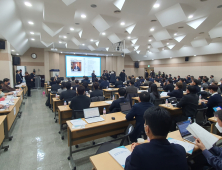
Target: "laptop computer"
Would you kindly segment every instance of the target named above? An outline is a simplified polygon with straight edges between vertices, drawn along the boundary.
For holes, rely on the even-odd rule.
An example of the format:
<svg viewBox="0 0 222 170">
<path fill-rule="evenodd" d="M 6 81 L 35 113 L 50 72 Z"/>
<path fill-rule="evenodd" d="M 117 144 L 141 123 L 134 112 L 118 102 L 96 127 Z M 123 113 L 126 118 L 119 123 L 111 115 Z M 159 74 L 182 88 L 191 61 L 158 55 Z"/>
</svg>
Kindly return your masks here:
<svg viewBox="0 0 222 170">
<path fill-rule="evenodd" d="M 100 116 L 99 110 L 97 106 L 96 108 L 83 109 L 85 121 L 88 123 L 93 123 L 103 121 L 105 120 L 101 117 Z"/>
<path fill-rule="evenodd" d="M 176 107 L 177 103 L 178 103 L 177 98 L 173 97 L 172 97 L 168 99 L 168 102 L 172 104 L 172 106 Z"/>
<path fill-rule="evenodd" d="M 179 122 L 178 121 L 177 126 L 183 139 L 190 142 L 194 143 L 195 142 L 195 138 L 193 136 L 186 128 L 189 126 L 190 122 L 189 120 L 185 121 Z"/>
<path fill-rule="evenodd" d="M 120 103 L 121 112 L 125 114 L 128 114 L 131 109 L 131 107 L 130 102 L 123 102 L 125 103 Z"/>
</svg>

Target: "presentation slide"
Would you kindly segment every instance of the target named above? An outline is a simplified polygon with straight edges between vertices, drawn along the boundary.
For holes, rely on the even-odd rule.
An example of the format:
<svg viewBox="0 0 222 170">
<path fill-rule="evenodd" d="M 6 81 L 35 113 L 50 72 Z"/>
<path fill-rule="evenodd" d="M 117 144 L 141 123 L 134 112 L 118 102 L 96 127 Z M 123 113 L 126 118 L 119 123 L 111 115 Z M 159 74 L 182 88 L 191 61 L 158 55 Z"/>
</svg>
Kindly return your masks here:
<svg viewBox="0 0 222 170">
<path fill-rule="evenodd" d="M 95 71 L 95 75 L 98 77 L 102 76 L 101 75 L 101 58 L 99 57 L 90 57 L 82 56 L 66 55 L 66 77 L 81 77 L 86 76 L 91 77 L 93 70 Z"/>
</svg>

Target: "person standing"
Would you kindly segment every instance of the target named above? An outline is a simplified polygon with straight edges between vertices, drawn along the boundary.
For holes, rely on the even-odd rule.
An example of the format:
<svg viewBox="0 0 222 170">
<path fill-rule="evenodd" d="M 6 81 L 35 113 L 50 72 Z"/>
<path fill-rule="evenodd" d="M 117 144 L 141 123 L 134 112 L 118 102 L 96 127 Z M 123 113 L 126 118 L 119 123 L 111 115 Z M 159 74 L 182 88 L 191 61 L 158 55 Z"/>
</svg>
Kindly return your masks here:
<svg viewBox="0 0 222 170">
<path fill-rule="evenodd" d="M 145 74 L 145 79 L 148 78 L 148 73 L 146 69 Z"/>
<path fill-rule="evenodd" d="M 33 78 L 32 80 L 31 77 L 28 73 L 29 72 L 25 72 L 25 76 L 26 84 L 28 88 L 28 92 L 27 96 L 30 97 L 31 97 L 31 90 Z"/>
<path fill-rule="evenodd" d="M 95 82 L 96 77 L 95 72 L 95 70 L 93 70 L 92 77 L 92 82 Z"/>
<path fill-rule="evenodd" d="M 125 78 L 126 74 L 125 75 L 125 70 L 124 70 L 120 73 L 119 77 L 120 75 L 120 80 L 123 82 L 125 82 Z"/>
<path fill-rule="evenodd" d="M 32 80 L 33 80 L 31 84 L 32 84 L 31 87 L 34 88 L 35 86 L 35 70 L 32 71 L 34 72 L 30 74 Z"/>
<path fill-rule="evenodd" d="M 21 84 L 21 82 L 20 71 L 18 70 L 16 70 L 16 82 L 17 84 Z"/>
</svg>

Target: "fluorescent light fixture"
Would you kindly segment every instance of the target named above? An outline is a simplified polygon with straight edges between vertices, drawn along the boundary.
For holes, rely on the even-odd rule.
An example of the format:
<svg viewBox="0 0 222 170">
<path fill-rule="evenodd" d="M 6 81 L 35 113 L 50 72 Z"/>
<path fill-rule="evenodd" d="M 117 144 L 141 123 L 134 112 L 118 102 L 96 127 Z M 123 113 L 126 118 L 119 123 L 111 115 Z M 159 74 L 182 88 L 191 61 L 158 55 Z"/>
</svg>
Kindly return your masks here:
<svg viewBox="0 0 222 170">
<path fill-rule="evenodd" d="M 19 55 L 17 52 L 16 55 Z"/>
<path fill-rule="evenodd" d="M 25 5 L 29 7 L 32 7 L 32 4 L 31 3 L 26 1 L 27 2 L 24 2 Z"/>
<path fill-rule="evenodd" d="M 113 54 L 112 53 L 112 55 L 113 55 Z"/>
<path fill-rule="evenodd" d="M 196 56 L 195 54 L 194 56 Z"/>
<path fill-rule="evenodd" d="M 63 53 L 62 51 L 61 53 Z"/>
<path fill-rule="evenodd" d="M 81 44 L 84 46 L 85 46 L 85 44 Z"/>
<path fill-rule="evenodd" d="M 71 27 L 70 30 L 73 31 L 74 31 L 74 28 Z"/>
<path fill-rule="evenodd" d="M 10 50 L 13 52 L 14 52 L 14 50 Z"/>
<path fill-rule="evenodd" d="M 147 47 L 150 48 L 150 46 Z"/>
<path fill-rule="evenodd" d="M 151 39 L 148 41 L 151 42 L 153 40 Z"/>
<path fill-rule="evenodd" d="M 125 22 L 121 22 L 120 25 L 125 25 Z"/>
<path fill-rule="evenodd" d="M 29 33 L 33 35 L 34 33 L 35 32 L 31 32 Z"/>
<path fill-rule="evenodd" d="M 27 22 L 31 25 L 35 24 L 31 21 Z"/>
<path fill-rule="evenodd" d="M 153 58 L 152 60 L 154 60 Z"/>
<path fill-rule="evenodd" d="M 171 56 L 170 59 L 172 58 Z"/>
<path fill-rule="evenodd" d="M 63 36 L 63 38 L 68 38 L 65 36 Z"/>
<path fill-rule="evenodd" d="M 33 38 L 30 40 L 35 41 L 35 39 Z"/>
<path fill-rule="evenodd" d="M 60 44 L 63 42 L 59 41 Z"/>
<path fill-rule="evenodd" d="M 74 54 L 75 54 L 75 53 L 74 52 Z"/>
<path fill-rule="evenodd" d="M 129 35 L 128 39 L 132 38 L 130 37 Z"/>
<path fill-rule="evenodd" d="M 176 34 L 178 33 L 174 33 L 174 36 L 178 35 Z"/>
<path fill-rule="evenodd" d="M 166 44 L 169 45 L 169 43 Z"/>
<path fill-rule="evenodd" d="M 93 41 L 93 39 L 89 40 L 92 41 Z"/>
<path fill-rule="evenodd" d="M 188 17 L 189 19 L 193 18 L 193 15 L 189 15 Z"/>
<path fill-rule="evenodd" d="M 87 15 L 83 14 L 82 13 L 81 18 L 86 18 L 86 16 Z"/>
<path fill-rule="evenodd" d="M 104 33 L 103 31 L 102 35 L 106 35 L 105 31 Z"/>
<path fill-rule="evenodd" d="M 158 4 L 154 4 L 154 6 L 152 7 L 157 8 L 161 5 L 157 3 Z"/>
<path fill-rule="evenodd" d="M 131 46 L 134 46 L 134 44 L 131 44 Z"/>
<path fill-rule="evenodd" d="M 151 28 L 150 31 L 154 31 L 154 28 Z"/>
</svg>

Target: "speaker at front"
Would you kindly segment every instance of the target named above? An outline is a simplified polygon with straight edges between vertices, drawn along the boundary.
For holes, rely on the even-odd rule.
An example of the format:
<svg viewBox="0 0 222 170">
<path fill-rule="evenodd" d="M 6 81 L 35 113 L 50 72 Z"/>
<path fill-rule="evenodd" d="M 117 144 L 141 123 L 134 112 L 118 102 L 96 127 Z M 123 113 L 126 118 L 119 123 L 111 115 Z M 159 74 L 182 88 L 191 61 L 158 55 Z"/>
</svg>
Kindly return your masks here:
<svg viewBox="0 0 222 170">
<path fill-rule="evenodd" d="M 13 65 L 20 65 L 20 57 L 18 57 L 14 56 L 13 59 Z"/>
</svg>

